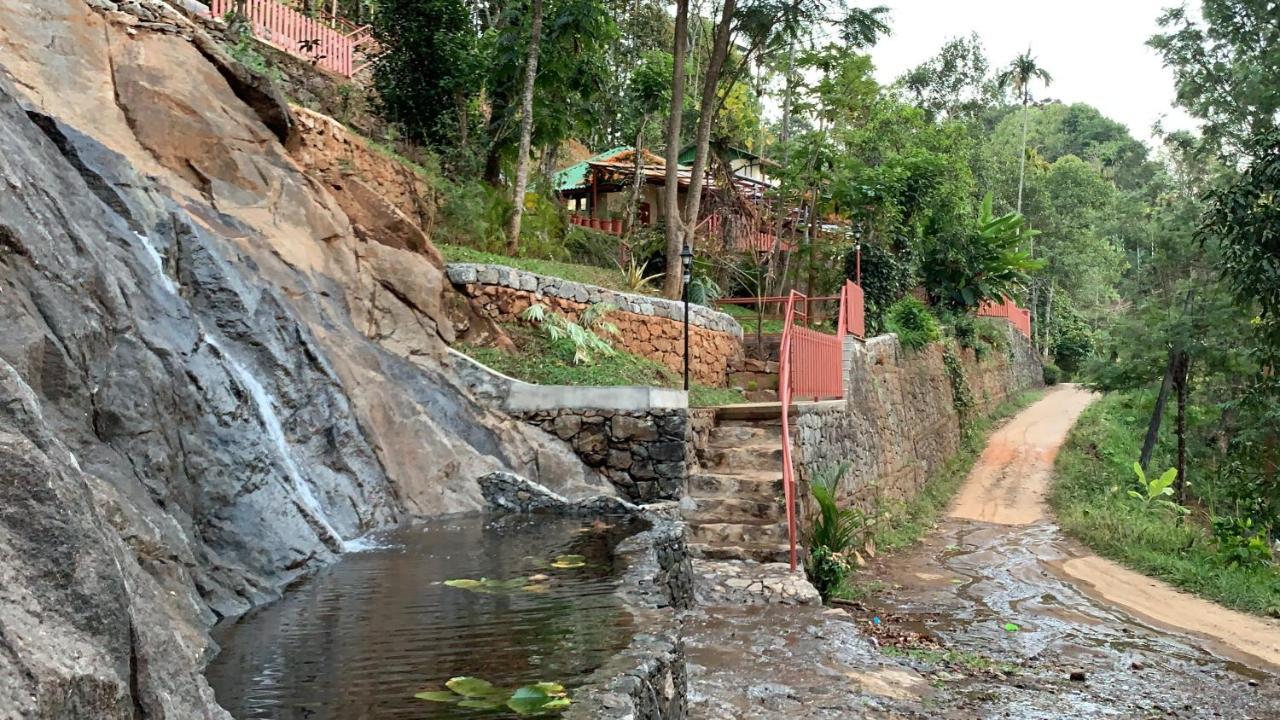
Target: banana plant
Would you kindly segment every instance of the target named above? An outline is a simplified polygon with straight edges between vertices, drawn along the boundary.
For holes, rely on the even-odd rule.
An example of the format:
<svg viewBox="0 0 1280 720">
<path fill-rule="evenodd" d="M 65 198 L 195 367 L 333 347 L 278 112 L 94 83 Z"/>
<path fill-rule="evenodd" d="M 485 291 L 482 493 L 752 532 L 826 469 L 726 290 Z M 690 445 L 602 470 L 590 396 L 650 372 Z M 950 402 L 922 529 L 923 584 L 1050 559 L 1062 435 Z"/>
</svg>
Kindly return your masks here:
<svg viewBox="0 0 1280 720">
<path fill-rule="evenodd" d="M 1146 507 L 1159 507 L 1173 511 L 1179 514 L 1188 513 L 1188 509 L 1166 498 L 1174 496 L 1173 484 L 1177 476 L 1177 468 L 1170 468 L 1156 478 L 1148 479 L 1139 462 L 1133 462 L 1133 468 L 1136 473 L 1139 490 L 1128 490 L 1128 496 L 1139 501 Z"/>
</svg>

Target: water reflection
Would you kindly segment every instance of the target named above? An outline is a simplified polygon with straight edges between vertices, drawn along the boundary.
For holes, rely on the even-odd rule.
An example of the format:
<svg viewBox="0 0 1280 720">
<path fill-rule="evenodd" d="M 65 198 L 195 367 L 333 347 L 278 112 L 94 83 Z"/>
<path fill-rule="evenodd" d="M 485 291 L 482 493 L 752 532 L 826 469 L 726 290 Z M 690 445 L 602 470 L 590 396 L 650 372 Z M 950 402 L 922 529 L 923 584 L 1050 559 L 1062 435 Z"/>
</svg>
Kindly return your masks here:
<svg viewBox="0 0 1280 720">
<path fill-rule="evenodd" d="M 413 699 L 413 692 L 442 689 L 451 676 L 474 676 L 508 688 L 539 681 L 561 682 L 571 690 L 632 638 L 631 620 L 613 592 L 618 582 L 611 548 L 631 530 L 569 519 L 508 516 L 500 519 L 465 517 L 399 530 L 379 541 L 392 546 L 351 555 L 287 594 L 282 600 L 213 630 L 222 651 L 206 672 L 220 703 L 238 719 L 379 720 L 398 718 L 511 717 L 510 713 L 474 710 Z M 536 583 L 542 590 L 477 593 L 442 585 L 443 581 L 459 578 L 507 579 L 547 575 Z M 585 566 L 560 569 L 551 566 L 557 555 L 584 555 Z"/>
</svg>

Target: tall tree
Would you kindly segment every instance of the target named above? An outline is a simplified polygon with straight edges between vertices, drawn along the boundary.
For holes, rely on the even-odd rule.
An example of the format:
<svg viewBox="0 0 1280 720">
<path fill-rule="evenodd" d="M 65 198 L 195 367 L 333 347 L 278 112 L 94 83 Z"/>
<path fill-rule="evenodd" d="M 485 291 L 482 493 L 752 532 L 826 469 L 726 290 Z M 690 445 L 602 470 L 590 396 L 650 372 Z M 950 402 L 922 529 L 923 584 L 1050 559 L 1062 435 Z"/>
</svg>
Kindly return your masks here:
<svg viewBox="0 0 1280 720">
<path fill-rule="evenodd" d="M 1027 150 L 1026 144 L 1027 112 L 1031 97 L 1031 84 L 1038 79 L 1047 87 L 1053 82 L 1050 73 L 1039 65 L 1029 49 L 1016 57 L 1009 67 L 998 75 L 997 82 L 1002 89 L 1009 86 L 1020 100 L 1022 107 L 1022 138 L 1017 202 L 1015 208 L 1018 212 L 1022 212 L 1022 202 Z"/>
<path fill-rule="evenodd" d="M 513 204 L 507 230 L 507 253 L 514 255 L 518 248 L 524 205 L 524 198 L 527 186 L 533 128 L 533 100 L 542 32 L 543 10 L 543 0 L 532 0 L 530 34 L 524 78 L 521 103 L 521 128 L 516 171 L 513 190 Z"/>
<path fill-rule="evenodd" d="M 681 143 L 681 132 L 685 87 L 685 62 L 687 54 L 689 0 L 676 0 L 672 71 L 672 86 L 666 140 L 665 160 L 664 209 L 667 265 L 663 288 L 664 295 L 672 299 L 680 297 L 682 288 L 682 271 L 676 259 L 680 256 L 682 233 L 678 192 L 679 182 L 678 168 Z"/>
</svg>

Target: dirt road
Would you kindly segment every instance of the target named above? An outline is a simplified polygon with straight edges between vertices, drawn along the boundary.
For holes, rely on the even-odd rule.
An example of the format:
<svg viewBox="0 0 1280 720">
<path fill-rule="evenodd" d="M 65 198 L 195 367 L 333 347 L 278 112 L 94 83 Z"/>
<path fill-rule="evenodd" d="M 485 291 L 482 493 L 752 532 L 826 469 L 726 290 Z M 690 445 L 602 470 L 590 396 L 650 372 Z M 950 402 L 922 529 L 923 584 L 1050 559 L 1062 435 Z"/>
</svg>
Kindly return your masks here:
<svg viewBox="0 0 1280 720">
<path fill-rule="evenodd" d="M 1083 677 L 1042 708 L 1043 714 L 1016 714 L 1012 717 L 1153 717 L 1165 712 L 1177 717 L 1280 718 L 1280 623 L 1226 609 L 1099 558 L 1061 535 L 1044 505 L 1055 456 L 1069 429 L 1094 396 L 1079 388 L 1066 386 L 1054 389 L 995 433 L 958 496 L 946 520 L 919 548 L 887 560 L 878 570 L 891 589 L 875 601 L 890 624 L 917 630 L 954 651 L 979 654 L 1041 673 Z M 1000 706 L 982 706 L 987 717 Z"/>
<path fill-rule="evenodd" d="M 1280 714 L 1280 623 L 1222 609 L 1100 559 L 1062 535 L 1043 506 L 1054 457 L 1071 425 L 1093 398 L 1070 386 L 1055 389 L 996 432 L 945 519 L 918 547 L 880 560 L 860 577 L 885 584 L 864 606 L 837 610 L 819 608 L 709 608 L 689 626 L 692 718 L 1012 718 L 1020 720 L 1060 718 L 1217 718 L 1275 720 Z"/>
</svg>

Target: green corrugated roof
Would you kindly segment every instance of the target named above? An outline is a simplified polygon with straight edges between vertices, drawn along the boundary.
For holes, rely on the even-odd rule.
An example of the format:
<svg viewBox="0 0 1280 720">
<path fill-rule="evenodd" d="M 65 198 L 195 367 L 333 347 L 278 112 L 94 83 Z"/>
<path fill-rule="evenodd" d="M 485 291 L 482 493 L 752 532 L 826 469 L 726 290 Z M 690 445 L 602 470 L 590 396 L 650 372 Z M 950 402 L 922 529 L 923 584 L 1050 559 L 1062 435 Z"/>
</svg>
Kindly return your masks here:
<svg viewBox="0 0 1280 720">
<path fill-rule="evenodd" d="M 580 188 L 586 186 L 588 167 L 589 162 L 598 162 L 625 151 L 631 150 L 632 146 L 620 146 L 599 153 L 555 173 L 553 179 L 556 192 Z"/>
</svg>

